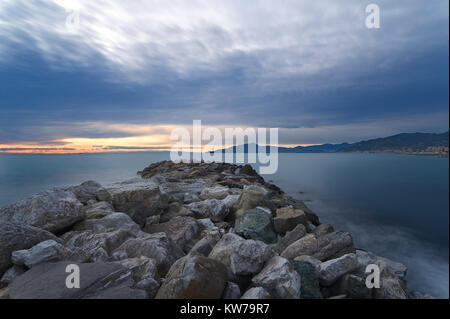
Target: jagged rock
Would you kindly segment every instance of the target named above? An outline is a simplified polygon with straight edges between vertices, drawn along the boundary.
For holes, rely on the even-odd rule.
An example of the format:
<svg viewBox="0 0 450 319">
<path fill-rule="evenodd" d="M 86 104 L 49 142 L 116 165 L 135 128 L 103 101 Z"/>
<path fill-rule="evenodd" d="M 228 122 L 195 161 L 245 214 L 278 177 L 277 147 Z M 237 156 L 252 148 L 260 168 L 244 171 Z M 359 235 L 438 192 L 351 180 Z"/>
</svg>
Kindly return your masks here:
<svg viewBox="0 0 450 319">
<path fill-rule="evenodd" d="M 90 201 L 97 201 L 97 193 L 102 187 L 100 184 L 94 181 L 87 181 L 77 186 L 70 187 L 66 190 L 73 192 L 74 193 L 76 197 L 81 203 L 86 204 Z"/>
<path fill-rule="evenodd" d="M 227 273 L 226 268 L 223 264 L 213 259 L 198 255 L 187 255 L 174 263 L 170 269 L 163 283 L 156 296 L 157 299 L 217 299 L 221 297 L 226 284 Z"/>
<path fill-rule="evenodd" d="M 331 259 L 337 258 L 346 254 L 351 253 L 355 253 L 355 250 L 352 237 L 348 232 L 337 231 L 318 237 L 318 250 L 313 256 L 321 261 L 325 261 Z"/>
<path fill-rule="evenodd" d="M 149 297 L 149 298 L 153 298 L 156 294 L 160 286 L 157 280 L 157 268 L 156 264 L 153 259 L 145 257 L 140 257 L 138 258 L 131 258 L 118 261 L 118 263 L 124 266 L 131 271 L 131 275 L 134 282 L 133 288 L 142 289 L 146 291 Z"/>
<path fill-rule="evenodd" d="M 141 231 L 139 226 L 126 214 L 122 213 L 112 213 L 102 218 L 96 219 L 88 219 L 76 224 L 73 229 L 79 231 L 91 230 L 95 232 L 103 232 L 109 229 L 123 229 L 128 231 L 132 233 L 133 235 L 138 236 Z"/>
<path fill-rule="evenodd" d="M 96 197 L 99 202 L 106 202 L 111 203 L 112 201 L 112 197 L 111 195 L 106 188 L 102 187 L 100 187 L 96 192 Z"/>
<path fill-rule="evenodd" d="M 245 240 L 236 235 L 230 233 L 224 235 L 214 248 L 208 257 L 220 261 L 225 265 L 230 268 L 232 274 L 236 276 L 243 276 L 254 275 L 261 271 L 264 265 L 274 254 L 270 247 L 260 241 L 250 240 Z"/>
<path fill-rule="evenodd" d="M 318 277 L 318 272 L 315 266 L 310 263 L 305 261 L 293 260 L 291 262 L 295 270 L 300 275 L 301 279 L 301 295 L 302 299 L 323 299 L 320 289 Z"/>
<path fill-rule="evenodd" d="M 173 202 L 169 204 L 167 211 L 166 211 L 160 215 L 160 221 L 158 222 L 166 222 L 170 220 L 175 217 L 181 216 L 182 217 L 194 217 L 194 212 L 191 211 L 177 202 Z M 155 216 L 150 216 L 147 220 L 148 222 L 148 219 L 153 217 Z M 146 224 L 147 226 L 147 221 Z"/>
<path fill-rule="evenodd" d="M 83 209 L 85 212 L 86 219 L 97 219 L 102 218 L 114 213 L 114 209 L 110 203 L 103 201 L 86 206 Z"/>
<path fill-rule="evenodd" d="M 25 225 L 33 226 L 55 233 L 62 231 L 79 221 L 83 220 L 85 216 L 82 205 L 75 196 L 74 193 L 57 188 L 34 195 L 27 199 L 19 201 L 10 205 L 0 208 L 0 222 L 13 222 Z"/>
<path fill-rule="evenodd" d="M 253 287 L 246 291 L 242 297 L 240 298 L 243 299 L 271 299 L 271 297 L 269 293 L 264 288 L 260 287 Z"/>
<path fill-rule="evenodd" d="M 223 221 L 228 214 L 229 210 L 227 206 L 221 200 L 213 199 L 208 199 L 206 200 L 192 203 L 187 205 L 186 208 L 193 212 L 196 218 L 201 219 L 206 218 L 210 218 L 212 221 L 217 222 Z"/>
<path fill-rule="evenodd" d="M 306 227 L 302 224 L 298 224 L 292 231 L 288 231 L 285 235 L 285 236 L 278 240 L 278 242 L 272 246 L 273 250 L 280 254 L 290 245 L 293 243 L 306 235 Z"/>
<path fill-rule="evenodd" d="M 201 192 L 200 195 L 200 199 L 204 200 L 209 199 L 213 199 L 222 200 L 226 198 L 230 193 L 230 189 L 228 187 L 217 185 L 218 186 L 204 188 Z"/>
<path fill-rule="evenodd" d="M 240 289 L 238 285 L 234 283 L 229 281 L 226 285 L 222 295 L 222 299 L 240 299 L 241 297 L 241 293 Z"/>
<path fill-rule="evenodd" d="M 280 254 L 283 258 L 293 259 L 299 256 L 306 255 L 312 255 L 316 253 L 318 249 L 318 243 L 317 239 L 312 233 L 301 238 L 290 245 Z"/>
<path fill-rule="evenodd" d="M 115 230 L 111 229 L 104 232 L 95 232 L 90 230 L 86 231 L 75 231 L 64 234 L 61 238 L 63 239 L 65 247 L 71 251 L 71 255 L 67 259 L 79 262 L 102 262 L 107 261 L 110 257 L 112 252 L 129 238 L 134 238 L 135 236 L 129 231 L 121 229 Z"/>
<path fill-rule="evenodd" d="M 13 265 L 12 267 L 7 270 L 1 278 L 0 281 L 0 287 L 6 286 L 12 283 L 14 279 L 21 275 L 28 270 L 27 269 L 27 268 L 23 266 Z"/>
<path fill-rule="evenodd" d="M 160 215 L 163 209 L 167 208 L 168 204 L 168 195 L 162 192 L 161 191 L 158 185 L 149 181 L 131 181 L 129 182 L 117 183 L 107 187 L 107 191 L 111 194 L 112 203 L 116 211 L 123 212 L 129 215 L 135 222 L 143 227 L 148 216 L 155 215 Z"/>
<path fill-rule="evenodd" d="M 322 263 L 319 267 L 319 280 L 321 285 L 326 287 L 331 285 L 337 281 L 340 277 L 357 269 L 358 265 L 357 257 L 354 253 L 350 253 L 338 258 L 326 261 Z"/>
<path fill-rule="evenodd" d="M 288 231 L 292 230 L 299 224 L 303 224 L 305 225 L 307 221 L 305 213 L 301 210 L 287 207 L 285 208 L 277 209 L 276 213 L 276 217 L 274 219 L 274 223 L 275 231 L 280 234 L 284 235 Z"/>
<path fill-rule="evenodd" d="M 230 208 L 233 205 L 237 202 L 238 202 L 240 195 L 229 195 L 222 200 L 222 201 L 226 206 Z"/>
<path fill-rule="evenodd" d="M 202 231 L 205 230 L 218 230 L 219 228 L 214 224 L 210 218 L 207 218 L 203 219 L 198 219 L 197 221 L 199 226 Z"/>
<path fill-rule="evenodd" d="M 342 256 L 348 253 L 354 253 L 355 251 L 352 238 L 349 233 L 339 231 L 324 235 L 318 238 L 313 234 L 307 235 L 288 246 L 280 255 L 291 260 L 298 256 L 307 255 L 312 256 L 322 261 L 324 261 Z"/>
<path fill-rule="evenodd" d="M 195 244 L 190 251 L 190 253 L 195 253 L 200 254 L 206 256 L 208 256 L 219 240 L 220 240 L 221 236 L 220 232 L 218 231 L 213 230 L 206 233 L 206 235 Z"/>
<path fill-rule="evenodd" d="M 12 266 L 11 257 L 11 253 L 16 250 L 27 249 L 43 241 L 51 239 L 56 241 L 60 241 L 58 238 L 49 232 L 35 227 L 13 223 L 0 221 L 0 276 L 2 276 L 6 270 Z"/>
<path fill-rule="evenodd" d="M 258 209 L 248 210 L 235 220 L 235 232 L 245 238 L 249 239 L 260 240 L 268 244 L 272 244 L 276 242 L 277 237 L 273 229 L 273 225 L 270 216 L 265 212 L 261 210 Z"/>
<path fill-rule="evenodd" d="M 45 262 L 52 262 L 64 260 L 69 254 L 66 248 L 62 245 L 53 240 L 48 240 L 40 243 L 26 250 L 17 250 L 12 253 L 11 258 L 13 264 L 21 266 L 24 265 L 31 268 L 40 263 Z"/>
<path fill-rule="evenodd" d="M 234 215 L 235 217 L 239 217 L 247 211 L 254 208 L 259 207 L 265 207 L 272 208 L 273 206 L 268 199 L 264 195 L 259 192 L 252 190 L 244 190 L 241 194 L 237 202 L 232 206 L 232 210 L 235 212 Z"/>
<path fill-rule="evenodd" d="M 199 236 L 200 232 L 200 228 L 198 224 L 197 220 L 191 217 L 176 217 L 165 223 L 149 225 L 144 228 L 144 231 L 148 233 L 158 233 L 163 232 L 167 234 L 182 250 L 186 251 L 187 245 L 191 241 Z"/>
<path fill-rule="evenodd" d="M 275 256 L 269 260 L 261 272 L 252 279 L 252 282 L 254 286 L 265 288 L 273 298 L 280 299 L 296 299 L 300 298 L 301 290 L 301 279 L 299 274 L 294 269 L 291 263 L 286 259 L 279 256 Z"/>
<path fill-rule="evenodd" d="M 66 271 L 66 267 L 74 262 L 58 262 L 56 263 L 41 263 L 17 278 L 12 283 L 9 287 L 9 292 L 11 299 L 79 299 L 83 298 L 92 299 L 142 299 L 147 297 L 145 291 L 130 288 L 133 284 L 130 271 L 123 266 L 115 263 L 97 263 L 77 264 L 80 271 L 80 289 L 68 289 L 66 285 L 66 278 L 70 275 Z"/>
<path fill-rule="evenodd" d="M 321 224 L 315 228 L 313 232 L 316 237 L 318 237 L 326 235 L 334 232 L 334 228 L 331 225 L 327 224 Z"/>
<path fill-rule="evenodd" d="M 179 182 L 170 182 L 162 184 L 161 187 L 165 193 L 169 194 L 172 198 L 181 203 L 187 204 L 201 200 L 200 199 L 200 194 L 202 190 L 206 187 L 205 183 L 200 181 L 196 182 L 190 183 L 178 181 Z"/>
<path fill-rule="evenodd" d="M 113 259 L 117 260 L 129 258 L 134 258 L 142 256 L 154 259 L 156 263 L 159 277 L 163 277 L 167 272 L 173 263 L 184 255 L 183 251 L 178 247 L 166 233 L 156 233 L 140 238 L 131 238 L 126 241 L 113 252 Z"/>
</svg>

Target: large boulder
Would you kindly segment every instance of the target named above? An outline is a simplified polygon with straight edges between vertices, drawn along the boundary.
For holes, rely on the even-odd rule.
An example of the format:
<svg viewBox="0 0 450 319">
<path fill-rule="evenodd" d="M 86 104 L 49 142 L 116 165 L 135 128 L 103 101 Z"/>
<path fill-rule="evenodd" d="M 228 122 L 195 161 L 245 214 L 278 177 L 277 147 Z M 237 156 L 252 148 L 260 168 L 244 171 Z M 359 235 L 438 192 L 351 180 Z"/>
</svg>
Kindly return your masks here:
<svg viewBox="0 0 450 319">
<path fill-rule="evenodd" d="M 52 262 L 64 260 L 69 254 L 66 248 L 62 245 L 53 240 L 48 240 L 40 243 L 36 245 L 29 249 L 23 250 L 14 251 L 11 256 L 13 264 L 21 266 L 24 265 L 30 268 L 34 267 L 34 266 L 43 262 Z"/>
<path fill-rule="evenodd" d="M 112 229 L 108 229 L 107 231 L 101 232 L 96 232 L 91 230 L 83 231 L 73 231 L 65 234 L 61 237 L 64 242 L 64 246 L 71 251 L 71 255 L 67 259 L 79 262 L 101 262 L 108 261 L 111 256 L 112 252 L 128 239 L 136 237 L 131 232 L 121 229 L 116 230 Z"/>
<path fill-rule="evenodd" d="M 5 271 L 12 266 L 11 256 L 11 252 L 23 249 L 28 249 L 41 242 L 51 239 L 59 241 L 56 236 L 47 231 L 35 227 L 19 224 L 0 221 L 0 276 L 2 276 Z"/>
<path fill-rule="evenodd" d="M 306 227 L 302 224 L 298 224 L 292 231 L 288 231 L 283 237 L 279 239 L 277 243 L 272 246 L 273 250 L 280 254 L 290 245 L 296 241 L 300 239 L 306 235 Z"/>
<path fill-rule="evenodd" d="M 41 263 L 17 278 L 12 283 L 9 287 L 9 294 L 11 299 L 80 299 L 84 298 L 91 299 L 142 299 L 148 297 L 144 290 L 131 289 L 133 282 L 130 271 L 124 266 L 114 263 L 99 263 L 75 264 L 79 267 L 80 281 L 80 288 L 76 289 L 68 289 L 66 285 L 66 280 L 70 273 L 66 272 L 67 266 L 74 262 L 58 262 L 56 263 Z"/>
<path fill-rule="evenodd" d="M 274 254 L 270 247 L 261 241 L 249 240 L 245 240 L 235 234 L 229 233 L 224 235 L 214 248 L 208 257 L 220 261 L 230 269 L 231 273 L 235 276 L 245 276 L 254 275 L 260 272 L 265 264 Z"/>
<path fill-rule="evenodd" d="M 247 211 L 237 218 L 235 222 L 235 232 L 239 235 L 245 238 L 249 239 L 260 240 L 268 244 L 272 244 L 276 242 L 277 236 L 273 229 L 273 224 L 270 216 L 265 211 L 258 209 L 253 209 Z"/>
<path fill-rule="evenodd" d="M 13 222 L 25 225 L 33 226 L 55 233 L 63 231 L 77 222 L 83 220 L 85 216 L 82 203 L 75 197 L 74 193 L 60 189 L 51 189 L 35 195 L 27 199 L 19 201 L 10 205 L 0 208 L 0 223 L 5 222 Z"/>
<path fill-rule="evenodd" d="M 154 259 L 157 266 L 159 277 L 164 277 L 169 269 L 176 260 L 184 256 L 183 252 L 166 233 L 156 233 L 155 234 L 151 234 L 145 237 L 137 238 L 132 238 L 126 241 L 113 252 L 113 259 L 118 260 L 129 258 L 135 258 L 143 256 Z"/>
<path fill-rule="evenodd" d="M 293 230 L 298 224 L 302 224 L 307 225 L 307 219 L 305 214 L 302 210 L 298 209 L 294 209 L 289 207 L 284 207 L 286 208 L 281 208 L 276 210 L 276 216 L 274 219 L 274 223 L 275 231 L 280 234 L 284 235 L 288 231 Z"/>
<path fill-rule="evenodd" d="M 300 298 L 301 292 L 301 279 L 299 274 L 294 269 L 291 263 L 286 259 L 279 256 L 275 256 L 269 260 L 261 272 L 252 279 L 252 284 L 258 287 L 262 287 L 268 291 L 273 298 L 280 299 L 296 299 Z"/>
<path fill-rule="evenodd" d="M 150 181 L 131 181 L 127 182 L 118 183 L 105 187 L 112 197 L 112 203 L 116 211 L 123 212 L 129 215 L 135 222 L 141 226 L 144 226 L 147 218 L 152 215 L 159 215 L 168 205 L 168 195 L 161 191 L 160 187 L 156 184 Z"/>
<path fill-rule="evenodd" d="M 73 192 L 74 193 L 76 197 L 81 203 L 86 204 L 92 201 L 97 201 L 97 193 L 102 187 L 100 184 L 94 181 L 87 181 L 77 186 L 70 187 L 66 190 Z"/>
<path fill-rule="evenodd" d="M 173 264 L 156 296 L 157 299 L 217 299 L 221 297 L 225 288 L 227 280 L 227 274 L 226 267 L 221 263 L 213 259 L 198 255 L 187 255 Z"/>
<path fill-rule="evenodd" d="M 110 203 L 105 201 L 100 201 L 102 202 L 97 202 L 86 206 L 82 209 L 84 210 L 86 219 L 99 219 L 107 216 L 114 213 L 114 209 Z"/>
<path fill-rule="evenodd" d="M 193 212 L 195 217 L 200 219 L 205 218 L 210 218 L 212 221 L 217 222 L 223 221 L 227 217 L 229 210 L 227 206 L 223 201 L 216 199 L 207 199 L 207 200 L 196 202 L 186 205 L 187 209 Z"/>
<path fill-rule="evenodd" d="M 22 266 L 14 265 L 6 271 L 3 275 L 0 280 L 0 287 L 7 286 L 11 284 L 14 280 L 28 270 L 25 266 Z"/>
<path fill-rule="evenodd" d="M 221 200 L 225 199 L 229 194 L 230 196 L 230 190 L 228 187 L 217 185 L 218 186 L 204 188 L 201 192 L 200 194 L 200 198 L 204 200 L 207 199 L 214 199 Z"/>
<path fill-rule="evenodd" d="M 336 282 L 340 277 L 353 271 L 358 268 L 358 261 L 356 256 L 354 253 L 350 253 L 335 259 L 329 260 L 320 264 L 319 269 L 319 280 L 321 285 L 326 287 L 330 286 Z"/>
<path fill-rule="evenodd" d="M 287 247 L 280 255 L 291 260 L 298 256 L 309 255 L 323 261 L 340 257 L 348 253 L 354 253 L 355 251 L 351 235 L 347 232 L 338 231 L 318 237 L 314 234 L 309 234 L 296 241 Z"/>
<path fill-rule="evenodd" d="M 200 254 L 206 256 L 208 256 L 213 249 L 221 238 L 221 234 L 220 231 L 213 230 L 211 231 L 207 231 L 205 235 L 191 248 L 190 253 L 194 253 Z"/>
<path fill-rule="evenodd" d="M 268 200 L 266 196 L 261 193 L 257 191 L 251 190 L 244 190 L 239 197 L 238 201 L 232 206 L 232 210 L 234 213 L 234 217 L 239 217 L 247 211 L 254 208 L 259 207 L 264 207 L 273 208 L 273 204 Z"/>
<path fill-rule="evenodd" d="M 102 218 L 94 219 L 88 219 L 76 224 L 73 229 L 78 231 L 82 231 L 89 230 L 96 232 L 103 232 L 109 229 L 121 229 L 126 230 L 137 236 L 141 233 L 140 227 L 130 218 L 127 214 L 114 212 Z"/>
<path fill-rule="evenodd" d="M 165 223 L 148 225 L 143 230 L 148 233 L 158 233 L 163 232 L 167 234 L 180 248 L 186 252 L 188 251 L 188 244 L 198 237 L 200 233 L 200 228 L 197 220 L 191 217 L 176 217 Z"/>
</svg>

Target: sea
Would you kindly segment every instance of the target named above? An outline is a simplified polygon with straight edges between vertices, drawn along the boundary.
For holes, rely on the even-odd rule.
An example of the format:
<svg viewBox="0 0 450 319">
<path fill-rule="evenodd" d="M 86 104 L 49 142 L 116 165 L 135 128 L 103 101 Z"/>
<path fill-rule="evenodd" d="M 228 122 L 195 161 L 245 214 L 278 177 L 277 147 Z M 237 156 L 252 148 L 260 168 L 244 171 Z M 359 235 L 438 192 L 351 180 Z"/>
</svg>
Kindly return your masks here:
<svg viewBox="0 0 450 319">
<path fill-rule="evenodd" d="M 321 222 L 330 223 L 338 230 L 350 231 L 357 247 L 403 263 L 408 267 L 408 287 L 439 298 L 449 298 L 449 158 L 392 154 L 329 153 L 325 154 L 279 154 L 279 163 L 277 173 L 262 176 L 280 187 L 288 194 L 304 201 L 319 217 Z M 169 159 L 169 152 L 125 152 L 119 153 L 85 154 L 0 154 L 0 207 L 52 187 L 75 185 L 87 180 L 93 180 L 106 184 L 136 177 L 136 173 L 151 163 Z"/>
</svg>

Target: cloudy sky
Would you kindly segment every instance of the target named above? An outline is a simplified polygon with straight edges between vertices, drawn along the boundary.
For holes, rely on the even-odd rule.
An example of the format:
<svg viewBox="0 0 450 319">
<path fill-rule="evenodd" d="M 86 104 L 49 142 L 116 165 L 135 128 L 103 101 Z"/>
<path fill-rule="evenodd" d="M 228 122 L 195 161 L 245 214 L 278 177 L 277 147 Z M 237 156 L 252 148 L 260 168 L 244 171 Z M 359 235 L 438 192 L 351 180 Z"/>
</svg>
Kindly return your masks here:
<svg viewBox="0 0 450 319">
<path fill-rule="evenodd" d="M 357 0 L 338 1 L 178 0 L 164 1 L 146 0 L 0 0 L 0 152 L 68 152 L 110 150 L 157 149 L 170 145 L 169 134 L 174 127 L 189 127 L 196 118 L 206 126 L 231 127 L 279 127 L 280 145 L 350 142 L 404 132 L 442 132 L 448 130 L 449 100 L 449 21 L 447 0 L 373 0 L 381 8 L 381 29 L 368 29 L 365 25 L 367 1 Z"/>
</svg>

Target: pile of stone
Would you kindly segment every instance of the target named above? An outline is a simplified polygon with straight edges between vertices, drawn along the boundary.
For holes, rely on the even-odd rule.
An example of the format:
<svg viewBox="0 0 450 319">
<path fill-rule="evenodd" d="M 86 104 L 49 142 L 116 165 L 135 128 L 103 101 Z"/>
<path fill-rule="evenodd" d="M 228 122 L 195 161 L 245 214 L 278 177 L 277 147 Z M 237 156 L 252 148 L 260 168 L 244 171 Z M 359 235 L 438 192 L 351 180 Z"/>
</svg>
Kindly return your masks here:
<svg viewBox="0 0 450 319">
<path fill-rule="evenodd" d="M 106 186 L 90 181 L 75 187 L 52 189 L 0 209 L 0 298 L 195 298 L 256 299 L 279 298 L 300 299 L 343 298 L 408 298 L 405 266 L 365 251 L 355 249 L 351 234 L 341 231 L 335 231 L 331 225 L 320 223 L 318 218 L 303 202 L 287 196 L 276 186 L 266 182 L 249 165 L 243 166 L 221 163 L 176 163 L 165 161 L 149 165 L 135 179 Z M 380 288 L 366 288 L 366 266 L 370 264 L 377 264 L 380 270 Z M 80 287 L 72 290 L 66 285 L 67 265 L 79 265 Z M 420 295 L 412 292 L 411 297 Z"/>
</svg>

